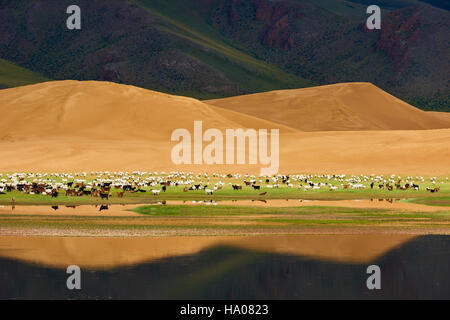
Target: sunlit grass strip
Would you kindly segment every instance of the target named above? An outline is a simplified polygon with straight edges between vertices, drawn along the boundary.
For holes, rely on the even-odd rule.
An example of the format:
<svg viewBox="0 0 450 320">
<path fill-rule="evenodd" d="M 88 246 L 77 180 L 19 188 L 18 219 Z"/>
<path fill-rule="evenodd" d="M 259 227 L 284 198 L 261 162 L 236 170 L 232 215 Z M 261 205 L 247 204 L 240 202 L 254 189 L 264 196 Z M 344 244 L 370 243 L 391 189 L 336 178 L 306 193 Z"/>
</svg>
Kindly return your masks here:
<svg viewBox="0 0 450 320">
<path fill-rule="evenodd" d="M 142 206 L 131 210 L 141 214 L 158 216 L 211 216 L 254 215 L 278 214 L 283 215 L 288 214 L 292 214 L 296 215 L 301 214 L 332 214 L 355 213 L 363 214 L 369 212 L 386 212 L 389 210 L 352 208 L 342 207 L 316 206 L 294 207 L 260 207 L 238 206 L 210 206 L 200 205 L 196 206 L 188 205 L 181 205 L 167 206 Z"/>
<path fill-rule="evenodd" d="M 422 204 L 432 206 L 445 206 L 443 207 L 449 206 L 450 208 L 450 197 L 442 197 L 436 196 L 438 197 L 432 197 L 414 198 L 405 200 L 403 201 L 411 203 Z"/>
<path fill-rule="evenodd" d="M 0 84 L 9 87 L 13 87 L 27 85 L 42 82 L 49 81 L 51 80 L 37 73 L 27 69 L 21 67 L 13 63 L 3 59 L 0 59 Z"/>
</svg>

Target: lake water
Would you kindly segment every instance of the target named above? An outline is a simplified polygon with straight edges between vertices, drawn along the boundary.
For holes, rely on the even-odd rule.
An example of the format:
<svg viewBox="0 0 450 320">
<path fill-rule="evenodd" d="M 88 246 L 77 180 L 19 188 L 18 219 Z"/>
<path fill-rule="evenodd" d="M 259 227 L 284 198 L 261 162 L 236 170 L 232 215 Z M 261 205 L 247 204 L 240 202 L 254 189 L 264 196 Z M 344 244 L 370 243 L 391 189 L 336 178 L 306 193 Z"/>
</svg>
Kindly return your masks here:
<svg viewBox="0 0 450 320">
<path fill-rule="evenodd" d="M 269 200 L 233 200 L 215 201 L 211 200 L 191 201 L 169 200 L 165 201 L 156 201 L 144 204 L 112 204 L 82 205 L 34 205 L 0 206 L 0 214 L 33 215 L 50 215 L 54 216 L 63 215 L 92 215 L 97 216 L 105 214 L 109 216 L 139 216 L 140 214 L 134 213 L 130 210 L 140 206 L 153 205 L 157 206 L 164 205 L 214 206 L 232 206 L 255 207 L 297 207 L 320 206 L 377 209 L 387 209 L 418 212 L 432 212 L 449 210 L 449 207 L 439 207 L 400 201 L 402 199 L 365 199 L 343 200 L 325 200 L 271 199 Z"/>
<path fill-rule="evenodd" d="M 408 299 L 450 299 L 450 236 L 366 235 L 303 235 L 296 236 L 238 237 L 179 237 L 157 238 L 130 238 L 0 237 L 0 299 L 254 299 L 379 299 L 383 298 Z M 68 290 L 66 286 L 66 267 L 73 264 L 81 267 L 81 290 Z M 368 265 L 379 265 L 381 272 L 381 290 L 369 290 L 366 285 Z"/>
</svg>

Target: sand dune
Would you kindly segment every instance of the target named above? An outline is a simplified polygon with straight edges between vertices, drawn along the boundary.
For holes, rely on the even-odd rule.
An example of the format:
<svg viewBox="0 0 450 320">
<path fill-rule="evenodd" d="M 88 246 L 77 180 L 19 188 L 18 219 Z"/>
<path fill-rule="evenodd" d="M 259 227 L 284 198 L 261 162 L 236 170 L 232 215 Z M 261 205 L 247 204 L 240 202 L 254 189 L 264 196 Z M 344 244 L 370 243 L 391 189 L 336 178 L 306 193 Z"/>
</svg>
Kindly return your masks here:
<svg viewBox="0 0 450 320">
<path fill-rule="evenodd" d="M 177 128 L 191 127 L 194 120 L 203 120 L 204 128 L 225 128 L 244 127 L 249 124 L 265 127 L 280 127 L 263 120 L 207 105 L 195 99 L 165 94 L 132 86 L 105 82 L 88 81 L 84 82 L 76 81 L 54 81 L 34 85 L 4 90 L 0 90 L 0 113 L 7 116 L 0 118 L 0 139 L 56 137 L 67 136 L 86 137 L 93 139 L 142 138 L 158 138 L 165 137 Z M 294 130 L 286 128 L 289 132 Z"/>
<path fill-rule="evenodd" d="M 285 90 L 254 94 L 216 100 L 204 101 L 209 104 L 255 116 L 304 131 L 342 131 L 365 130 L 413 130 L 450 128 L 450 118 L 433 115 L 416 108 L 400 100 L 369 83 L 345 83 L 304 89 L 292 90 Z"/>
<path fill-rule="evenodd" d="M 450 173 L 450 129 L 432 130 L 373 130 L 374 128 L 397 129 L 426 128 L 440 125 L 439 118 L 416 109 L 386 94 L 370 84 L 347 84 L 343 85 L 233 98 L 229 101 L 260 99 L 254 103 L 263 107 L 265 102 L 260 98 L 267 95 L 269 101 L 274 101 L 271 97 L 279 95 L 297 97 L 297 92 L 310 92 L 310 99 L 321 111 L 323 124 L 318 117 L 304 121 L 297 117 L 298 107 L 287 104 L 285 109 L 276 109 L 272 114 L 286 120 L 286 126 L 268 120 L 268 114 L 260 113 L 265 119 L 209 105 L 194 99 L 168 95 L 131 86 L 102 82 L 55 81 L 0 91 L 0 171 L 46 171 L 133 170 L 162 171 L 179 170 L 221 172 L 259 173 L 260 165 L 228 165 L 218 166 L 196 165 L 176 165 L 171 162 L 170 152 L 175 143 L 170 141 L 172 131 L 178 128 L 192 129 L 194 120 L 202 120 L 204 128 L 217 128 L 221 130 L 229 128 L 280 128 L 280 172 L 366 173 L 444 175 Z M 342 107 L 351 115 L 351 122 L 346 118 L 332 122 L 330 117 L 328 97 L 335 95 L 335 101 L 370 101 L 371 92 L 375 96 L 381 96 L 380 101 L 391 101 L 391 109 L 384 107 L 385 112 L 354 106 L 355 110 Z M 298 130 L 304 123 L 313 131 L 321 130 L 333 126 L 343 128 L 350 125 L 363 131 L 302 132 Z M 241 103 L 243 111 L 251 104 Z"/>
<path fill-rule="evenodd" d="M 431 112 L 426 112 L 430 115 L 441 120 L 444 120 L 449 122 L 450 124 L 450 112 L 439 112 L 429 111 Z"/>
</svg>

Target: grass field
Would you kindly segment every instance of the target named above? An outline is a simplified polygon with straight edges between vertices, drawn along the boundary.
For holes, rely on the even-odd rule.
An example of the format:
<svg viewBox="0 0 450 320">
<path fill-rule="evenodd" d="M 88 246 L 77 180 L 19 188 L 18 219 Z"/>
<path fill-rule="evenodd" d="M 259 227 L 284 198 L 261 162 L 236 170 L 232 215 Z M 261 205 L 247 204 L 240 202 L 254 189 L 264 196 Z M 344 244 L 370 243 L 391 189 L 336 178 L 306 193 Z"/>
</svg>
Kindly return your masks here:
<svg viewBox="0 0 450 320">
<path fill-rule="evenodd" d="M 100 203 L 119 204 L 136 204 L 152 202 L 156 200 L 238 200 L 251 199 L 255 200 L 266 199 L 290 199 L 323 200 L 373 199 L 407 199 L 414 202 L 425 204 L 448 205 L 450 194 L 450 183 L 446 177 L 439 177 L 434 184 L 430 183 L 428 178 L 422 183 L 418 182 L 419 190 L 410 189 L 406 190 L 400 190 L 395 188 L 391 191 L 374 186 L 374 190 L 370 188 L 370 181 L 362 182 L 366 189 L 343 189 L 340 182 L 319 177 L 311 180 L 315 183 L 327 183 L 339 186 L 338 190 L 330 191 L 329 187 L 325 186 L 317 190 L 300 188 L 297 186 L 306 184 L 299 182 L 293 183 L 293 187 L 289 187 L 285 184 L 279 184 L 279 188 L 269 188 L 265 182 L 257 179 L 261 189 L 257 190 L 243 184 L 243 179 L 210 177 L 211 178 L 199 178 L 196 183 L 207 184 L 211 187 L 220 181 L 224 183 L 222 189 L 215 191 L 213 195 L 207 195 L 204 190 L 191 190 L 184 193 L 184 185 L 169 186 L 166 192 L 162 192 L 156 196 L 151 193 L 152 188 L 161 190 L 161 186 L 147 187 L 141 187 L 147 192 L 126 192 L 122 199 L 116 195 L 123 190 L 112 188 L 110 197 L 108 201 L 89 196 L 76 197 L 72 196 L 65 196 L 65 192 L 61 191 L 56 199 L 46 195 L 31 195 L 16 191 L 8 192 L 0 196 L 0 205 L 12 204 L 11 200 L 14 196 L 16 205 L 50 205 L 54 204 L 69 205 L 96 204 Z M 439 186 L 441 190 L 437 193 L 430 193 L 425 188 Z M 91 182 L 98 177 L 88 175 L 84 178 L 87 183 Z M 238 184 L 243 185 L 242 190 L 233 190 L 232 184 Z M 62 182 L 58 177 L 48 180 L 54 182 Z M 259 195 L 266 192 L 264 196 Z"/>
<path fill-rule="evenodd" d="M 377 199 L 397 199 L 430 205 L 440 205 L 445 206 L 450 205 L 449 197 L 450 191 L 448 187 L 441 189 L 440 193 L 434 194 L 425 191 L 409 191 L 365 190 L 345 190 L 337 191 L 321 190 L 307 191 L 284 187 L 285 188 L 271 189 L 262 187 L 261 190 L 255 190 L 248 188 L 238 191 L 234 191 L 231 187 L 224 187 L 224 189 L 216 192 L 213 196 L 206 195 L 204 191 L 195 191 L 183 192 L 183 187 L 169 187 L 167 192 L 162 192 L 157 196 L 152 195 L 148 187 L 146 193 L 126 193 L 122 199 L 117 196 L 118 190 L 112 190 L 112 197 L 107 200 L 102 200 L 98 198 L 87 196 L 76 197 L 72 196 L 65 196 L 63 192 L 58 198 L 53 198 L 47 195 L 30 195 L 15 191 L 0 196 L 0 205 L 8 205 L 12 203 L 12 198 L 15 197 L 15 204 L 20 205 L 51 205 L 55 204 L 68 205 L 81 205 L 105 203 L 114 204 L 135 204 L 152 202 L 156 200 L 239 200 L 284 199 L 325 200 Z M 260 196 L 259 193 L 267 192 L 266 196 Z"/>
</svg>

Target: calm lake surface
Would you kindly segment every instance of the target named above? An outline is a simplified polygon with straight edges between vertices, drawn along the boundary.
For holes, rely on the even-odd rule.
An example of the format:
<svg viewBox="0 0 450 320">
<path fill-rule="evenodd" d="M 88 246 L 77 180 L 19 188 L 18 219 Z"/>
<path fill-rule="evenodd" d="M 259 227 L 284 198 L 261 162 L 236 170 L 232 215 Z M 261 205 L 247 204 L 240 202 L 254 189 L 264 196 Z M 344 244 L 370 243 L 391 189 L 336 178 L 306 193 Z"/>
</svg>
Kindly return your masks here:
<svg viewBox="0 0 450 320">
<path fill-rule="evenodd" d="M 0 237 L 0 299 L 317 299 L 432 299 L 450 299 L 450 236 L 360 235 L 303 235 L 299 236 L 222 237 L 114 238 Z M 66 286 L 66 269 L 68 265 L 80 265 L 82 290 L 68 290 Z M 381 290 L 369 290 L 365 284 L 369 276 L 366 272 L 367 266 L 376 264 L 381 268 Z"/>
</svg>

